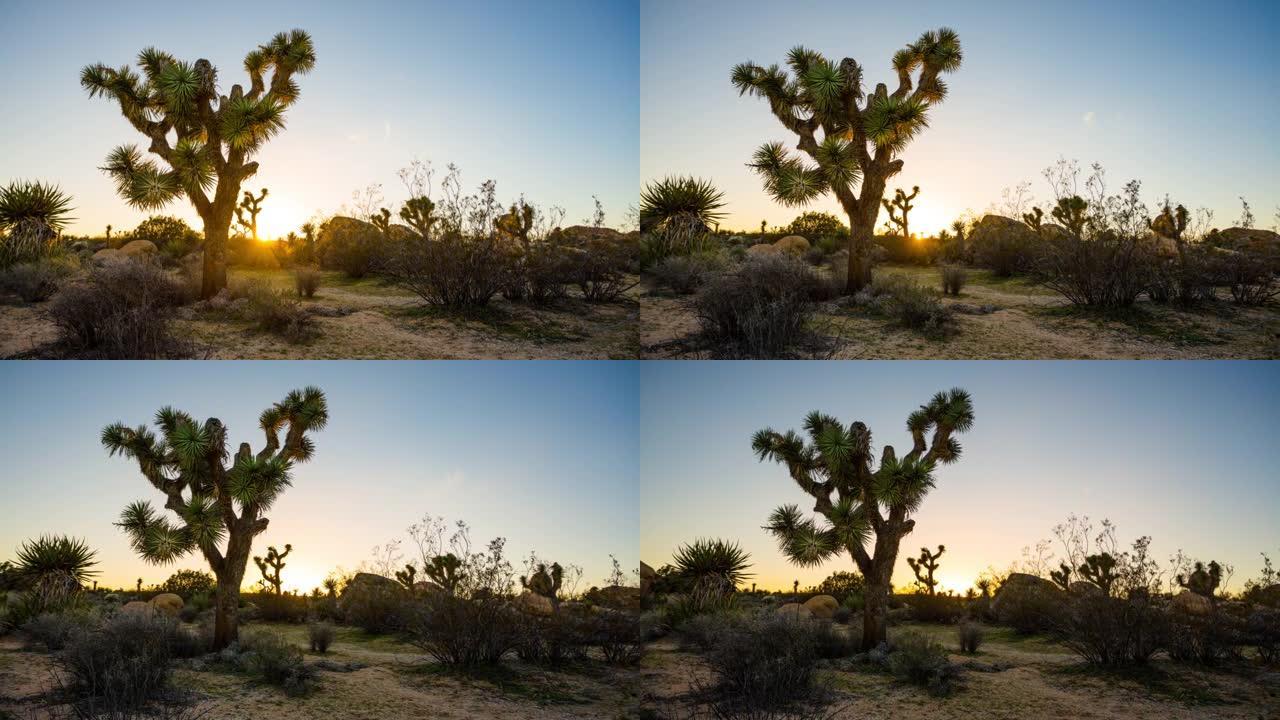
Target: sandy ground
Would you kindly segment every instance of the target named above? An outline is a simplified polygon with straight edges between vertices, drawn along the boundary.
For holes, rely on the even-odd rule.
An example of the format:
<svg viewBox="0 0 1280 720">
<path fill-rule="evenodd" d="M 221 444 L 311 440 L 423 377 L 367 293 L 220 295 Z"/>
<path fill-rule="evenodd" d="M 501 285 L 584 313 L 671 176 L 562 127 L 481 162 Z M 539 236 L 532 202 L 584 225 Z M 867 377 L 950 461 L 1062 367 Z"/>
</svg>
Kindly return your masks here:
<svg viewBox="0 0 1280 720">
<path fill-rule="evenodd" d="M 220 359 L 634 359 L 638 351 L 638 290 L 617 303 L 589 303 L 572 290 L 570 297 L 544 306 L 509 302 L 498 296 L 486 309 L 465 317 L 432 312 L 411 294 L 371 279 L 351 281 L 336 273 L 327 273 L 317 297 L 302 302 L 348 313 L 340 317 L 316 317 L 320 336 L 303 344 L 292 344 L 279 337 L 253 328 L 248 322 L 207 314 L 182 313 L 175 325 L 175 333 L 196 343 L 198 357 Z M 28 353 L 57 339 L 56 327 L 47 318 L 43 305 L 0 304 L 0 358 Z M 256 278 L 292 293 L 292 276 L 283 271 L 232 270 L 230 278 Z"/>
<path fill-rule="evenodd" d="M 835 359 L 1270 359 L 1280 357 L 1280 307 L 1242 308 L 1225 301 L 1194 310 L 1184 310 L 1143 301 L 1123 319 L 1109 319 L 1070 311 L 1068 303 L 1055 293 L 1017 279 L 1001 280 L 984 271 L 970 271 L 970 282 L 958 298 L 944 297 L 944 304 L 992 305 L 1000 309 L 987 315 L 956 314 L 957 331 L 945 339 L 932 339 L 857 308 L 845 308 L 834 302 L 821 305 L 813 329 L 836 340 Z M 692 358 L 706 355 L 695 338 L 699 328 L 689 299 L 648 293 L 641 296 L 640 321 L 641 357 L 646 358 Z M 887 266 L 876 272 L 909 275 L 928 288 L 939 286 L 939 270 L 934 268 Z"/>
<path fill-rule="evenodd" d="M 835 690 L 834 718 L 922 718 L 991 718 L 1017 720 L 1031 718 L 1120 718 L 1131 720 L 1214 718 L 1280 718 L 1280 685 L 1264 683 L 1246 674 L 1188 669 L 1160 660 L 1155 667 L 1163 682 L 1142 684 L 1136 680 L 1083 671 L 1081 661 L 1060 647 L 1037 638 L 1020 639 L 1004 629 L 992 629 L 977 656 L 951 655 L 953 662 L 975 661 L 988 666 L 1004 662 L 1011 667 L 999 672 L 964 671 L 961 689 L 948 698 L 933 698 L 922 688 L 897 683 L 888 675 L 866 671 L 823 670 L 819 680 Z M 664 716 L 687 714 L 688 695 L 696 679 L 707 685 L 712 677 L 697 655 L 681 651 L 677 642 L 669 638 L 654 644 L 641 667 L 646 707 Z M 910 629 L 935 636 L 954 649 L 954 628 L 919 625 Z"/>
<path fill-rule="evenodd" d="M 193 691 L 198 699 L 194 709 L 207 718 L 261 718 L 265 720 L 425 718 L 481 719 L 515 717 L 548 720 L 633 717 L 639 706 L 638 673 L 593 662 L 556 671 L 534 668 L 509 658 L 499 671 L 478 678 L 443 672 L 417 649 L 389 638 L 368 638 L 356 629 L 339 628 L 337 640 L 324 657 L 307 652 L 306 661 L 357 662 L 368 666 L 351 672 L 321 671 L 316 690 L 305 698 L 289 698 L 278 688 L 256 685 L 243 676 L 220 670 L 177 669 L 172 686 Z M 14 637 L 0 639 L 0 717 L 49 718 L 45 695 L 50 683 L 51 659 L 44 653 L 23 651 Z M 295 645 L 306 646 L 304 626 L 272 625 L 270 629 L 284 633 Z"/>
</svg>

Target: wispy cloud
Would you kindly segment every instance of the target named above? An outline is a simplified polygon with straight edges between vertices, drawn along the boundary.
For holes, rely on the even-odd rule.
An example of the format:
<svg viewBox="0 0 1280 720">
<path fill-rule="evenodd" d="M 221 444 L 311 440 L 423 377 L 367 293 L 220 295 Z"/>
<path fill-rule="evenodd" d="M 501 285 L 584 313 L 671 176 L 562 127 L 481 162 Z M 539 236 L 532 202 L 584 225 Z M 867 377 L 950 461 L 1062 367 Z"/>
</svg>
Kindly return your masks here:
<svg viewBox="0 0 1280 720">
<path fill-rule="evenodd" d="M 1090 128 L 1095 127 L 1096 123 L 1096 113 L 1093 111 L 1087 111 L 1083 116 L 1082 120 L 1084 125 Z"/>
</svg>

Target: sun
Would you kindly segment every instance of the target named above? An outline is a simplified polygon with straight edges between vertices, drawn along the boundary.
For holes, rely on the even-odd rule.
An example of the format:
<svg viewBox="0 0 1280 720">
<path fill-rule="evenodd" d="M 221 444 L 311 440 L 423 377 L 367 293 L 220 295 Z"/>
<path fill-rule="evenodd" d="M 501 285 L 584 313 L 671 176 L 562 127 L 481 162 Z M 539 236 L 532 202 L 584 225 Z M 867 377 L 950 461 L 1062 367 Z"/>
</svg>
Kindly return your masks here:
<svg viewBox="0 0 1280 720">
<path fill-rule="evenodd" d="M 258 237 L 264 241 L 274 241 L 284 237 L 291 232 L 297 232 L 300 226 L 306 222 L 308 217 L 308 212 L 302 204 L 293 198 L 286 196 L 269 195 L 262 203 L 262 209 L 258 219 Z"/>
<path fill-rule="evenodd" d="M 926 204 L 921 204 L 912 209 L 909 217 L 911 234 L 916 238 L 936 236 L 939 231 L 948 228 L 954 218 L 946 209 L 938 206 Z"/>
</svg>

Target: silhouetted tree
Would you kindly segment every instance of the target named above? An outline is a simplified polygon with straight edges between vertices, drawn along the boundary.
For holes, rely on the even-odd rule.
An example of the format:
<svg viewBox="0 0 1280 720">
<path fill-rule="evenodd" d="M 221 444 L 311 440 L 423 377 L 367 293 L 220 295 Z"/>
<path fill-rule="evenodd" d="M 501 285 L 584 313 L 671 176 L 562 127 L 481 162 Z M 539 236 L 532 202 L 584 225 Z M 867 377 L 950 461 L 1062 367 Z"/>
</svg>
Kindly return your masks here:
<svg viewBox="0 0 1280 720">
<path fill-rule="evenodd" d="M 282 582 L 281 573 L 286 564 L 283 559 L 293 550 L 291 544 L 286 544 L 283 552 L 279 552 L 274 546 L 269 546 L 266 557 L 256 556 L 253 559 L 262 575 L 262 581 L 263 586 L 278 595 L 282 593 Z"/>
<path fill-rule="evenodd" d="M 929 595 L 936 594 L 937 581 L 934 576 L 939 564 L 939 558 L 945 551 L 945 545 L 939 545 L 937 551 L 932 552 L 926 547 L 922 547 L 919 558 L 908 557 L 907 561 L 916 578 L 916 583 Z"/>
</svg>

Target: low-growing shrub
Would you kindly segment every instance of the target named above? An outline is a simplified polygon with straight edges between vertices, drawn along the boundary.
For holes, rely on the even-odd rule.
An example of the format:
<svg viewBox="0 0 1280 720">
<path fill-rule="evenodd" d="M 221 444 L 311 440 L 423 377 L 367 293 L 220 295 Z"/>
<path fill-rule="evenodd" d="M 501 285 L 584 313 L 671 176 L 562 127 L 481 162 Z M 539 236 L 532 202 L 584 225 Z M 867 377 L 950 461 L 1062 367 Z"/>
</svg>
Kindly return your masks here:
<svg viewBox="0 0 1280 720">
<path fill-rule="evenodd" d="M 281 593 L 265 592 L 257 593 L 245 593 L 240 596 L 244 602 L 251 603 L 257 608 L 257 620 L 265 622 L 304 623 L 308 616 L 308 601 L 306 597 Z"/>
<path fill-rule="evenodd" d="M 815 274 L 806 264 L 787 255 L 765 255 L 748 259 L 734 271 L 720 275 L 707 282 L 694 303 L 699 322 L 705 334 L 719 345 L 723 355 L 756 358 L 774 358 L 784 356 L 806 337 L 814 311 L 810 301 L 810 294 L 815 285 Z"/>
<path fill-rule="evenodd" d="M 975 654 L 983 643 L 985 634 L 982 627 L 974 623 L 965 622 L 958 626 L 957 631 L 957 638 L 960 652 L 967 654 Z"/>
<path fill-rule="evenodd" d="M 941 272 L 942 292 L 947 295 L 958 296 L 962 291 L 967 282 L 967 270 L 962 267 L 951 265 L 942 266 Z"/>
<path fill-rule="evenodd" d="M 82 610 L 71 610 L 69 611 L 44 613 L 24 623 L 20 628 L 31 646 L 41 646 L 50 651 L 60 651 L 74 635 L 93 626 L 95 622 L 93 616 Z"/>
<path fill-rule="evenodd" d="M 259 329 L 279 336 L 291 343 L 303 343 L 315 337 L 319 333 L 315 318 L 295 300 L 287 297 L 282 293 L 264 286 L 255 289 L 249 296 L 245 314 Z"/>
<path fill-rule="evenodd" d="M 1259 659 L 1264 663 L 1270 665 L 1280 663 L 1280 611 L 1268 608 L 1255 608 L 1246 619 L 1245 628 L 1247 643 L 1254 647 Z"/>
<path fill-rule="evenodd" d="M 964 615 L 964 599 L 959 597 L 944 595 L 931 595 L 923 593 L 914 593 L 899 596 L 911 610 L 911 618 L 917 622 L 947 624 L 954 623 Z"/>
<path fill-rule="evenodd" d="M 1220 608 L 1216 608 L 1207 615 L 1198 615 L 1175 609 L 1169 610 L 1166 640 L 1164 644 L 1170 658 L 1182 662 L 1190 662 L 1208 666 L 1216 666 L 1231 658 L 1238 658 L 1246 641 L 1244 632 L 1245 624 L 1241 619 L 1229 615 Z"/>
<path fill-rule="evenodd" d="M 956 671 L 949 661 L 946 650 L 940 642 L 916 633 L 905 633 L 894 640 L 893 648 L 887 659 L 887 666 L 892 675 L 900 681 L 928 688 L 931 694 L 942 696 L 948 695 L 952 692 Z"/>
<path fill-rule="evenodd" d="M 143 359 L 184 357 L 191 353 L 190 345 L 173 337 L 170 326 L 174 308 L 184 300 L 184 290 L 161 268 L 151 263 L 128 260 L 108 263 L 91 271 L 85 283 L 68 286 L 50 302 L 49 315 L 60 331 L 61 343 L 70 356 L 97 359 Z"/>
<path fill-rule="evenodd" d="M 833 619 L 837 624 L 846 625 L 850 622 L 853 613 L 852 609 L 846 606 L 842 605 L 834 611 Z"/>
<path fill-rule="evenodd" d="M 1136 594 L 1130 598 L 1110 597 L 1100 592 L 1069 594 L 1054 617 L 1053 633 L 1060 643 L 1092 665 L 1115 666 L 1146 663 L 1165 642 L 1166 624 L 1164 611 L 1155 606 L 1145 594 Z"/>
<path fill-rule="evenodd" d="M 817 623 L 789 618 L 780 614 L 765 612 L 728 627 L 716 638 L 705 658 L 715 677 L 714 692 L 717 698 L 715 705 L 721 716 L 749 711 L 783 708 L 793 704 L 816 699 L 815 669 L 818 658 Z"/>
<path fill-rule="evenodd" d="M 300 266 L 294 270 L 295 289 L 299 297 L 309 298 L 313 298 L 321 285 L 322 277 L 321 271 L 316 268 L 305 266 Z"/>
<path fill-rule="evenodd" d="M 1047 233 L 1035 267 L 1035 275 L 1047 287 L 1057 292 L 1074 305 L 1091 308 L 1110 309 L 1130 306 L 1148 288 L 1157 262 L 1149 247 L 1138 237 L 1107 230 L 1085 238 L 1066 232 Z"/>
<path fill-rule="evenodd" d="M 441 664 L 468 667 L 497 663 L 509 651 L 515 648 L 519 637 L 520 619 L 517 612 L 498 598 L 471 599 L 447 593 L 434 593 L 415 604 L 407 625 L 407 634 L 411 643 L 422 649 Z"/>
<path fill-rule="evenodd" d="M 244 634 L 239 643 L 240 654 L 237 660 L 238 667 L 244 672 L 264 683 L 283 688 L 289 696 L 301 696 L 310 692 L 317 671 L 305 664 L 301 650 L 276 633 L 266 632 L 250 632 Z"/>
<path fill-rule="evenodd" d="M 625 239 L 599 238 L 589 238 L 568 252 L 569 276 L 587 300 L 595 302 L 614 302 L 623 296 L 634 284 L 628 279 L 627 272 L 631 259 L 631 251 Z"/>
<path fill-rule="evenodd" d="M 1252 306 L 1263 305 L 1280 295 L 1280 283 L 1276 275 L 1278 259 L 1271 255 L 1255 251 L 1237 251 L 1220 254 L 1215 263 L 1217 273 L 1223 283 L 1228 286 L 1234 301 L 1239 305 Z"/>
<path fill-rule="evenodd" d="M 515 255 L 498 242 L 490 239 L 469 239 L 456 236 L 449 236 L 439 239 L 427 240 L 417 237 L 401 240 L 393 245 L 381 269 L 394 282 L 418 296 L 429 305 L 457 308 L 487 304 L 493 296 L 511 285 L 515 264 Z"/>
<path fill-rule="evenodd" d="M 346 623 L 360 628 L 370 634 L 383 634 L 400 631 L 414 612 L 408 593 L 401 588 L 390 585 L 366 585 L 356 587 L 349 587 L 342 596 L 340 607 Z"/>
<path fill-rule="evenodd" d="M 170 679 L 176 639 L 181 631 L 172 620 L 146 613 L 116 615 L 99 626 L 74 633 L 67 642 L 63 650 L 55 655 L 59 685 L 80 704 L 115 712 L 140 708 L 164 689 Z"/>
<path fill-rule="evenodd" d="M 903 327 L 920 331 L 929 336 L 942 336 L 954 329 L 954 316 L 932 291 L 903 276 L 877 276 L 868 290 L 872 304 Z"/>
<path fill-rule="evenodd" d="M 670 256 L 656 263 L 649 268 L 649 274 L 655 286 L 680 295 L 687 295 L 696 292 L 712 274 L 722 269 L 723 264 L 717 256 L 702 254 L 685 256 Z"/>
<path fill-rule="evenodd" d="M 202 241 L 201 235 L 179 218 L 170 216 L 152 216 L 140 223 L 132 232 L 120 235 L 115 243 L 118 247 L 134 240 L 143 240 L 151 242 L 166 258 L 177 259 L 182 258 L 199 247 Z"/>
<path fill-rule="evenodd" d="M 620 666 L 632 666 L 638 664 L 645 654 L 645 631 L 638 617 L 629 613 L 613 611 L 605 611 L 596 617 L 592 633 L 593 644 L 599 648 L 608 664 Z"/>
<path fill-rule="evenodd" d="M 514 648 L 518 657 L 526 662 L 555 665 L 565 662 L 584 659 L 595 632 L 592 619 L 579 613 L 561 611 L 548 616 L 531 616 L 523 618 L 519 622 Z"/>
<path fill-rule="evenodd" d="M 64 279 L 72 272 L 70 266 L 64 262 L 47 258 L 16 264 L 0 271 L 0 293 L 10 293 L 17 296 L 23 301 L 29 303 L 41 302 L 50 298 L 56 293 Z"/>
<path fill-rule="evenodd" d="M 308 634 L 311 651 L 319 653 L 327 653 L 328 649 L 331 645 L 336 635 L 334 627 L 330 624 L 325 622 L 317 622 L 309 625 L 308 630 Z"/>
</svg>

